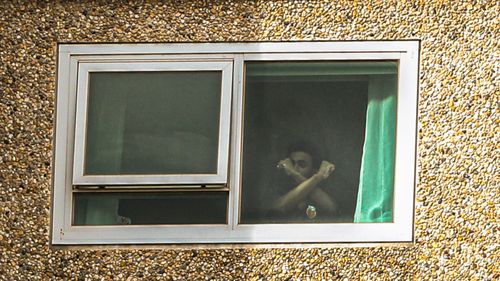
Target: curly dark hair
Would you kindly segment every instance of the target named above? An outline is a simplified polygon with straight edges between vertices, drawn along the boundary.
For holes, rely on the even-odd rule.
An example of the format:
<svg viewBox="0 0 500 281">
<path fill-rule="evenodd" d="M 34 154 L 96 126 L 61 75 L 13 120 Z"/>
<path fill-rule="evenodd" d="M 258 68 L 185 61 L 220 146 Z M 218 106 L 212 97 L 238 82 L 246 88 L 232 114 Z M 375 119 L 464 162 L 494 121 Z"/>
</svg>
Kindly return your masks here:
<svg viewBox="0 0 500 281">
<path fill-rule="evenodd" d="M 320 167 L 321 161 L 319 155 L 318 149 L 311 143 L 306 141 L 300 141 L 290 144 L 287 148 L 287 153 L 288 157 L 292 152 L 297 152 L 299 151 L 307 153 L 312 156 L 312 164 L 314 169 L 316 169 Z"/>
</svg>

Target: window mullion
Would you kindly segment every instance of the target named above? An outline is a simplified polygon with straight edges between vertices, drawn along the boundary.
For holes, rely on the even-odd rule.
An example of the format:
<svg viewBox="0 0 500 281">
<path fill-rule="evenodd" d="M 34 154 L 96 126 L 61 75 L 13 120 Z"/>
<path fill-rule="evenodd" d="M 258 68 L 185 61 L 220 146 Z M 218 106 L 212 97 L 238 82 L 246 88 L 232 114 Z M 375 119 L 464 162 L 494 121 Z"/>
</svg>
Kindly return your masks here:
<svg viewBox="0 0 500 281">
<path fill-rule="evenodd" d="M 228 223 L 233 231 L 237 225 L 239 220 L 240 208 L 241 168 L 241 160 L 243 112 L 243 81 L 244 73 L 243 69 L 244 65 L 243 60 L 243 55 L 235 55 L 234 59 L 233 70 L 232 114 L 231 131 L 231 143 L 230 147 L 231 151 L 230 164 L 230 176 L 229 180 L 230 186 L 228 213 Z"/>
</svg>

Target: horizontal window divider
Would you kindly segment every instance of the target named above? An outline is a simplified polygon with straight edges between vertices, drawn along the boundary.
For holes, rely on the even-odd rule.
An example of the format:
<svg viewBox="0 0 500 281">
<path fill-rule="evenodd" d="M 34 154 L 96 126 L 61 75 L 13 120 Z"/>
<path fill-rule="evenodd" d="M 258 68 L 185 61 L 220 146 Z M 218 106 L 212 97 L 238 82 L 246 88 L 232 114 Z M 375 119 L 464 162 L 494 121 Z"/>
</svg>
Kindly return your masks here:
<svg viewBox="0 0 500 281">
<path fill-rule="evenodd" d="M 129 63 L 160 62 L 191 62 L 195 63 L 200 62 L 231 62 L 235 59 L 231 56 L 222 57 L 204 56 L 192 56 L 182 57 L 176 56 L 176 58 L 169 58 L 169 56 L 151 55 L 145 55 L 145 58 L 141 59 L 133 59 L 134 55 L 127 56 L 107 55 L 98 56 L 84 55 L 72 56 L 72 57 L 78 59 L 79 63 L 121 63 L 125 62 Z"/>
<path fill-rule="evenodd" d="M 229 191 L 229 188 L 225 185 L 143 185 L 79 185 L 75 185 L 72 189 L 76 192 L 118 192 L 116 191 L 125 192 L 160 192 L 164 191 L 167 192 L 190 191 L 194 192 L 198 191 Z"/>
<path fill-rule="evenodd" d="M 143 228 L 145 227 L 156 230 L 159 229 L 177 228 L 181 227 L 186 228 L 193 228 L 193 229 L 205 227 L 219 228 L 228 229 L 228 223 L 207 223 L 185 224 L 163 224 L 157 223 L 155 224 L 144 224 L 122 225 L 72 225 L 71 228 L 74 229 L 84 229 L 87 231 L 100 230 L 108 228 L 120 228 L 123 230 L 129 230 L 135 228 Z"/>
</svg>

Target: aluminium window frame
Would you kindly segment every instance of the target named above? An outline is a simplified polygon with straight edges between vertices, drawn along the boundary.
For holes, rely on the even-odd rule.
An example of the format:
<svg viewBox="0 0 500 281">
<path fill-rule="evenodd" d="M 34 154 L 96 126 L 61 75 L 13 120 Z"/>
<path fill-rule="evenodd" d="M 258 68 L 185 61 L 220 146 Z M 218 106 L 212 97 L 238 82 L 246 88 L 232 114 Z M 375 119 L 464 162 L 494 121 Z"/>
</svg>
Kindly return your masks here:
<svg viewBox="0 0 500 281">
<path fill-rule="evenodd" d="M 242 43 L 183 43 L 161 44 L 59 44 L 56 121 L 53 186 L 52 238 L 50 242 L 54 245 L 115 244 L 256 243 L 311 243 L 356 242 L 366 243 L 381 242 L 413 242 L 417 115 L 419 46 L 419 41 L 360 41 L 338 42 Z M 231 122 L 228 185 L 224 190 L 228 191 L 228 224 L 220 225 L 131 225 L 75 226 L 71 224 L 74 192 L 88 192 L 73 188 L 73 173 L 76 100 L 73 94 L 78 85 L 76 69 L 83 61 L 96 63 L 125 60 L 142 61 L 197 61 L 232 60 Z M 392 223 L 262 224 L 239 224 L 239 206 L 241 190 L 241 171 L 244 106 L 244 62 L 257 60 L 277 61 L 346 60 L 399 60 L 398 85 L 395 174 L 394 191 L 394 219 Z"/>
<path fill-rule="evenodd" d="M 78 66 L 78 77 L 76 119 L 73 177 L 73 185 L 167 185 L 174 184 L 178 185 L 193 184 L 215 184 L 223 185 L 227 184 L 228 156 L 229 151 L 230 113 L 232 71 L 232 61 L 227 60 L 207 61 L 160 61 L 156 60 L 146 61 L 123 60 L 110 62 L 80 60 Z M 87 122 L 89 89 L 90 85 L 89 80 L 90 73 L 107 72 L 157 72 L 163 72 L 169 71 L 176 72 L 220 71 L 222 75 L 220 101 L 217 170 L 217 174 L 128 174 L 106 175 L 88 175 L 84 174 Z"/>
</svg>

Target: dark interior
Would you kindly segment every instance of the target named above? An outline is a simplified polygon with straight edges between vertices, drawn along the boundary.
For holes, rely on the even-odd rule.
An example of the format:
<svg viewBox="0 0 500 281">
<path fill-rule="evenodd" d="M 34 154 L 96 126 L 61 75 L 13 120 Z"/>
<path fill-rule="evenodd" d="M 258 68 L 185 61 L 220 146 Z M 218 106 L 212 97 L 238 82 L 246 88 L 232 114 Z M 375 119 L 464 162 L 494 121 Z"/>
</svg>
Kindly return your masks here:
<svg viewBox="0 0 500 281">
<path fill-rule="evenodd" d="M 326 160 L 335 164 L 337 168 L 325 185 L 325 189 L 340 205 L 340 215 L 325 222 L 352 222 L 355 210 L 364 137 L 368 82 L 362 76 L 346 77 L 342 79 L 313 79 L 306 77 L 284 77 L 248 78 L 246 82 L 245 105 L 242 203 L 241 223 L 267 223 L 278 222 L 266 216 L 268 208 L 273 204 L 270 190 L 283 174 L 276 167 L 278 161 L 288 157 L 286 148 L 291 143 L 304 140 L 315 145 L 322 160 Z"/>
</svg>

